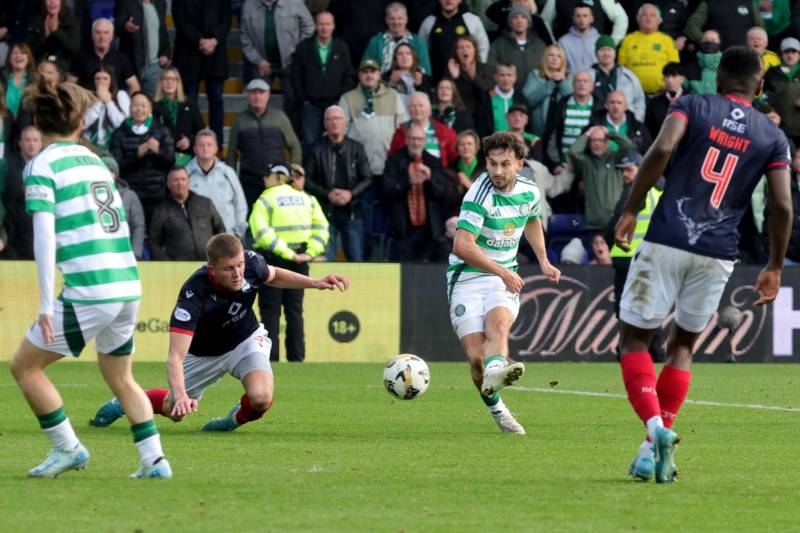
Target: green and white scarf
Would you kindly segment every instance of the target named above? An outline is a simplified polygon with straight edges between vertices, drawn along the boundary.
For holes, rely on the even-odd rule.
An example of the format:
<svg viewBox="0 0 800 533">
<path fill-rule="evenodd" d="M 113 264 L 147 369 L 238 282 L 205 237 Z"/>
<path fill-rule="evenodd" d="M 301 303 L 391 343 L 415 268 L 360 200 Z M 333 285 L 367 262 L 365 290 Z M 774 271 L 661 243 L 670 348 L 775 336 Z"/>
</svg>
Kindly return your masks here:
<svg viewBox="0 0 800 533">
<path fill-rule="evenodd" d="M 138 135 L 142 135 L 148 132 L 152 126 L 153 120 L 152 116 L 148 116 L 145 121 L 141 124 L 135 124 L 132 118 L 129 117 L 125 119 L 125 123 L 130 127 L 133 132 Z"/>
</svg>

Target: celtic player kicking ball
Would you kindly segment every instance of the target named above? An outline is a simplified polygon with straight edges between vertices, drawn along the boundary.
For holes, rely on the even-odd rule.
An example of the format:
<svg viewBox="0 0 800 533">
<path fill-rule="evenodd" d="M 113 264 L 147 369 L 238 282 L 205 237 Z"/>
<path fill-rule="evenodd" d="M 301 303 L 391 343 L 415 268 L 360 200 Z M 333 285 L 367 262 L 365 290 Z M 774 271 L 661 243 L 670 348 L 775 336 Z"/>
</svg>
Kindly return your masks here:
<svg viewBox="0 0 800 533">
<path fill-rule="evenodd" d="M 534 251 L 544 275 L 557 284 L 561 272 L 550 264 L 547 258 L 541 218 L 541 193 L 536 184 L 518 174 L 523 165 L 526 147 L 511 133 L 496 133 L 483 139 L 487 172 L 478 177 L 468 191 L 462 204 L 447 276 L 447 285 L 451 323 L 469 359 L 473 381 L 499 428 L 505 432 L 525 434 L 525 429 L 517 421 L 501 399 L 499 391 L 518 380 L 524 374 L 524 364 L 507 362 L 509 331 L 519 312 L 519 294 L 523 287 L 523 281 L 517 273 L 517 255 L 520 239 L 524 235 Z"/>
</svg>

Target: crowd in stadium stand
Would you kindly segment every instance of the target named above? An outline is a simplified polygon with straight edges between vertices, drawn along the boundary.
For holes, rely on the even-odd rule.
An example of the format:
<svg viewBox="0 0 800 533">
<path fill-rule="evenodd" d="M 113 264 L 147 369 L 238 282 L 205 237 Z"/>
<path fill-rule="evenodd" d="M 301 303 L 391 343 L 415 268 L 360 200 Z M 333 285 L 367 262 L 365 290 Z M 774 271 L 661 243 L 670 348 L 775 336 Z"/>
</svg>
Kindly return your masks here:
<svg viewBox="0 0 800 533">
<path fill-rule="evenodd" d="M 781 127 L 794 150 L 800 138 L 800 0 L 404 0 L 33 0 L 0 0 L 0 259 L 33 259 L 32 223 L 24 207 L 23 175 L 26 164 L 43 149 L 43 140 L 23 102 L 26 87 L 43 76 L 54 83 L 73 81 L 93 92 L 97 99 L 84 121 L 83 141 L 99 155 L 114 174 L 123 199 L 138 259 L 201 260 L 209 237 L 227 230 L 251 246 L 256 240 L 249 216 L 264 191 L 265 178 L 276 163 L 292 169 L 291 183 L 314 197 L 327 217 L 330 238 L 324 250 L 316 246 L 293 252 L 312 260 L 447 262 L 462 197 L 484 169 L 480 137 L 509 130 L 529 147 L 522 174 L 534 179 L 542 190 L 551 261 L 576 264 L 609 264 L 609 233 L 620 198 L 627 192 L 622 170 L 637 164 L 656 136 L 672 102 L 684 95 L 716 93 L 716 72 L 723 49 L 736 44 L 756 50 L 763 58 L 764 88 L 753 104 Z M 765 183 L 763 179 L 740 226 L 742 262 L 762 265 L 766 261 Z M 797 151 L 791 171 L 795 219 L 786 263 L 800 261 L 800 155 Z M 231 92 L 246 94 L 246 105 L 226 122 Z M 280 228 L 273 228 L 276 241 L 263 246 L 282 246 Z M 520 253 L 535 259 L 524 243 Z"/>
</svg>

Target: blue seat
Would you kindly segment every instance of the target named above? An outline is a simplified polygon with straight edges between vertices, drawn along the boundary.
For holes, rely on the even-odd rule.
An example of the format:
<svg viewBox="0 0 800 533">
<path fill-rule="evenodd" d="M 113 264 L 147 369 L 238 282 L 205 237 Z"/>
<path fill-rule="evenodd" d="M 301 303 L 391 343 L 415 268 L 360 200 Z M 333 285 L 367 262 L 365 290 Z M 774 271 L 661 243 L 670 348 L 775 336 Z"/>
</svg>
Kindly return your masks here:
<svg viewBox="0 0 800 533">
<path fill-rule="evenodd" d="M 113 20 L 115 0 L 94 0 L 89 3 L 88 9 L 89 11 L 90 20 L 93 21 L 99 18 L 105 18 Z"/>
<path fill-rule="evenodd" d="M 560 260 L 561 251 L 566 244 L 576 236 L 585 242 L 587 235 L 584 215 L 580 213 L 571 213 L 569 214 L 552 214 L 548 222 L 548 228 L 546 237 L 547 243 L 547 252 L 549 261 L 553 264 L 558 264 Z"/>
<path fill-rule="evenodd" d="M 549 220 L 547 233 L 549 237 L 566 235 L 570 235 L 570 238 L 574 237 L 583 232 L 585 228 L 584 226 L 585 222 L 584 215 L 580 213 L 572 214 L 552 214 Z"/>
</svg>

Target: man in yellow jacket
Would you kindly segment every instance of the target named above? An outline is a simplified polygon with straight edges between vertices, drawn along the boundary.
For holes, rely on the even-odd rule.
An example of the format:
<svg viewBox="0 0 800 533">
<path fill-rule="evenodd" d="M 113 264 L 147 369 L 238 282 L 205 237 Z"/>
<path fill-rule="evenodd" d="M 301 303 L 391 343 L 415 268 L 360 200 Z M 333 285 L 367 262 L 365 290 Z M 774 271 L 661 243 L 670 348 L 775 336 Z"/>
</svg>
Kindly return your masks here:
<svg viewBox="0 0 800 533">
<path fill-rule="evenodd" d="M 269 264 L 305 275 L 309 274 L 309 262 L 324 253 L 329 236 L 327 219 L 315 198 L 291 186 L 290 171 L 285 165 L 271 165 L 264 177 L 265 189 L 253 206 L 249 221 L 250 229 L 254 239 L 253 248 L 262 253 Z M 278 288 L 264 285 L 259 291 L 259 307 L 262 321 L 272 342 L 270 361 L 279 361 L 279 323 L 282 304 L 286 315 L 286 341 L 287 361 L 302 362 L 305 356 L 303 313 L 303 290 Z"/>
</svg>

